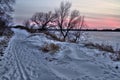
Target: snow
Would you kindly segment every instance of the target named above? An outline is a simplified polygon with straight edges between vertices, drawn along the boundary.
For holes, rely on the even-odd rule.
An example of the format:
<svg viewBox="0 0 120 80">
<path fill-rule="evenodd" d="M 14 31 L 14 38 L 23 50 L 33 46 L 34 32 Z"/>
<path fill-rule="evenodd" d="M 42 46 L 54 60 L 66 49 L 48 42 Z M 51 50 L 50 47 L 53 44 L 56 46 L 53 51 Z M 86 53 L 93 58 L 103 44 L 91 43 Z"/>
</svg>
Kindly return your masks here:
<svg viewBox="0 0 120 80">
<path fill-rule="evenodd" d="M 4 40 L 4 36 L 1 36 L 0 39 L 0 41 Z"/>
<path fill-rule="evenodd" d="M 31 36 L 31 34 L 23 30 L 15 29 L 12 30 L 16 33 L 15 34 L 12 38 L 9 43 L 9 45 L 5 51 L 5 55 L 2 61 L 0 61 L 0 80 L 119 80 L 120 78 L 120 68 L 116 69 L 115 67 L 116 65 L 120 66 L 120 62 L 116 62 L 114 65 L 114 63 L 109 57 L 101 55 L 103 52 L 96 50 L 85 48 L 82 44 L 78 44 L 63 42 L 59 42 L 48 39 L 45 34 L 39 34 Z M 45 53 L 40 50 L 39 48 L 42 47 L 46 43 L 53 43 L 58 45 L 61 47 L 60 50 L 55 53 L 55 55 L 50 55 L 49 53 Z M 48 59 L 55 58 L 57 59 L 55 60 L 51 61 L 44 59 L 47 57 Z M 97 57 L 96 54 L 99 54 Z"/>
</svg>

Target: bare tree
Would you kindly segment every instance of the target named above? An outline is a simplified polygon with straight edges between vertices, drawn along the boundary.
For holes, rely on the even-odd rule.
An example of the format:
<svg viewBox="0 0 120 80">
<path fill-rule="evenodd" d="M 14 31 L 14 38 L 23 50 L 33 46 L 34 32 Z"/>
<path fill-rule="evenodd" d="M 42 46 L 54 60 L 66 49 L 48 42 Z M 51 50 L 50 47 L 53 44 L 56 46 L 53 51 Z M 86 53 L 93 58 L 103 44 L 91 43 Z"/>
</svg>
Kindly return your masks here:
<svg viewBox="0 0 120 80">
<path fill-rule="evenodd" d="M 26 28 L 33 29 L 34 29 L 35 24 L 32 23 L 31 20 L 25 20 L 23 23 L 23 24 Z"/>
<path fill-rule="evenodd" d="M 13 7 L 14 2 L 15 4 L 15 0 L 0 0 L 0 34 L 1 36 L 4 32 L 6 27 L 9 26 L 10 23 L 12 23 L 12 19 L 11 15 L 14 10 Z"/>
<path fill-rule="evenodd" d="M 47 13 L 41 12 L 36 13 L 32 16 L 31 21 L 36 23 L 40 30 L 46 30 L 47 28 L 48 23 L 52 21 L 54 18 L 54 16 L 51 11 Z"/>
<path fill-rule="evenodd" d="M 29 28 L 30 25 L 30 21 L 29 20 L 25 20 L 23 24 L 24 24 L 24 26 Z"/>
<path fill-rule="evenodd" d="M 84 25 L 84 16 L 81 16 L 79 11 L 78 10 L 74 10 L 71 12 L 70 13 L 71 3 L 68 2 L 64 3 L 66 2 L 61 2 L 60 8 L 59 8 L 56 10 L 55 11 L 56 20 L 59 28 L 64 40 L 66 40 L 67 37 L 71 29 L 72 29 L 76 28 L 81 30 Z"/>
<path fill-rule="evenodd" d="M 64 38 L 65 40 L 65 35 L 63 29 L 64 29 L 66 24 L 64 23 L 67 18 L 68 17 L 71 6 L 71 3 L 67 2 L 68 3 L 61 2 L 60 7 L 61 8 L 56 9 L 55 12 L 56 19 L 58 26 L 60 29 L 60 31 L 62 35 Z"/>
<path fill-rule="evenodd" d="M 14 2 L 15 4 L 15 0 L 0 0 L 0 25 L 3 26 L 8 26 L 9 24 L 10 22 L 11 24 L 12 19 L 11 15 L 14 10 L 13 7 Z"/>
</svg>

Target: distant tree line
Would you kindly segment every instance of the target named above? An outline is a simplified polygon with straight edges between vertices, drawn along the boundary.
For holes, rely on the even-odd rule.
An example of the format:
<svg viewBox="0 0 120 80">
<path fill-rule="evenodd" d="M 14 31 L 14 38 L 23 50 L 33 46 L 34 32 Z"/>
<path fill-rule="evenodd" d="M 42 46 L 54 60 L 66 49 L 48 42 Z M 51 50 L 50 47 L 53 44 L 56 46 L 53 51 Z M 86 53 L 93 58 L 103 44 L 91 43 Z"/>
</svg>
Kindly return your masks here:
<svg viewBox="0 0 120 80">
<path fill-rule="evenodd" d="M 120 28 L 115 28 L 117 29 L 82 29 L 82 31 L 114 31 L 119 32 L 120 30 Z M 76 28 L 76 30 L 77 30 L 77 29 Z"/>
</svg>

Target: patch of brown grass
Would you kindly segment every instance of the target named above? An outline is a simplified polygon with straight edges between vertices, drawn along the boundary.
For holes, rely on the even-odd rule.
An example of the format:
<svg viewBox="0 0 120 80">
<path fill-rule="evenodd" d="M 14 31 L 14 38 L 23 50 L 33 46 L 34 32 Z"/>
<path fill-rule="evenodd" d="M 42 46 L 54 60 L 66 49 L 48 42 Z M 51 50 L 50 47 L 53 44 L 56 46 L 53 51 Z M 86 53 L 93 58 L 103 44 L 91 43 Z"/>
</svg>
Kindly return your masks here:
<svg viewBox="0 0 120 80">
<path fill-rule="evenodd" d="M 110 56 L 110 58 L 114 61 L 120 61 L 120 50 L 116 51 L 115 51 L 113 55 Z"/>
<path fill-rule="evenodd" d="M 111 45 L 107 45 L 95 43 L 96 44 L 89 42 L 91 43 L 85 43 L 85 46 L 92 49 L 92 48 L 95 49 L 100 49 L 98 50 L 109 52 L 114 53 L 114 50 L 112 46 Z"/>
<path fill-rule="evenodd" d="M 84 43 L 84 46 L 92 49 L 96 47 L 95 46 L 93 43 L 89 42 L 90 43 Z"/>
<path fill-rule="evenodd" d="M 59 46 L 53 43 L 49 43 L 51 44 L 45 44 L 41 49 L 42 51 L 47 53 L 50 52 L 48 53 L 53 54 L 57 52 L 60 48 Z"/>
<path fill-rule="evenodd" d="M 98 50 L 109 52 L 114 54 L 110 55 L 110 58 L 114 61 L 120 61 L 120 49 L 116 51 L 112 48 L 114 47 L 110 45 L 100 44 L 95 43 L 97 44 L 95 44 L 91 42 L 89 43 L 85 43 L 85 47 L 87 47 L 93 49 L 100 49 Z"/>
</svg>

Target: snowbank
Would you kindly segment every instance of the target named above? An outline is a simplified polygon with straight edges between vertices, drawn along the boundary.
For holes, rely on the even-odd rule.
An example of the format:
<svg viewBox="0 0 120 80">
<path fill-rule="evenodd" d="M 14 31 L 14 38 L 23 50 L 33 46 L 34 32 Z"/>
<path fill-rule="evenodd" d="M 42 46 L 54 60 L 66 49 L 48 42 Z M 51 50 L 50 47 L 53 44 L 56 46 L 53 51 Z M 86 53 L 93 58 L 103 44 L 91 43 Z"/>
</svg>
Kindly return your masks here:
<svg viewBox="0 0 120 80">
<path fill-rule="evenodd" d="M 104 60 L 106 58 L 104 57 L 97 57 L 93 54 L 94 55 L 90 55 L 93 53 L 97 53 L 99 54 L 100 52 L 95 50 L 91 50 L 84 47 L 80 44 L 76 44 L 64 42 L 59 42 L 51 40 L 45 37 L 47 35 L 41 34 L 31 36 L 30 34 L 23 30 L 18 30 L 14 29 L 12 30 L 16 33 L 15 34 L 9 43 L 9 45 L 5 52 L 7 54 L 6 55 L 2 62 L 0 62 L 0 80 L 119 80 L 120 78 L 120 68 L 116 69 L 110 62 L 113 62 L 108 59 Z M 39 48 L 44 46 L 43 45 L 46 43 L 53 43 L 60 46 L 60 50 L 55 53 L 57 54 L 53 55 L 48 54 L 50 53 L 45 53 L 40 50 Z M 105 64 L 108 62 L 110 64 Z"/>
</svg>

